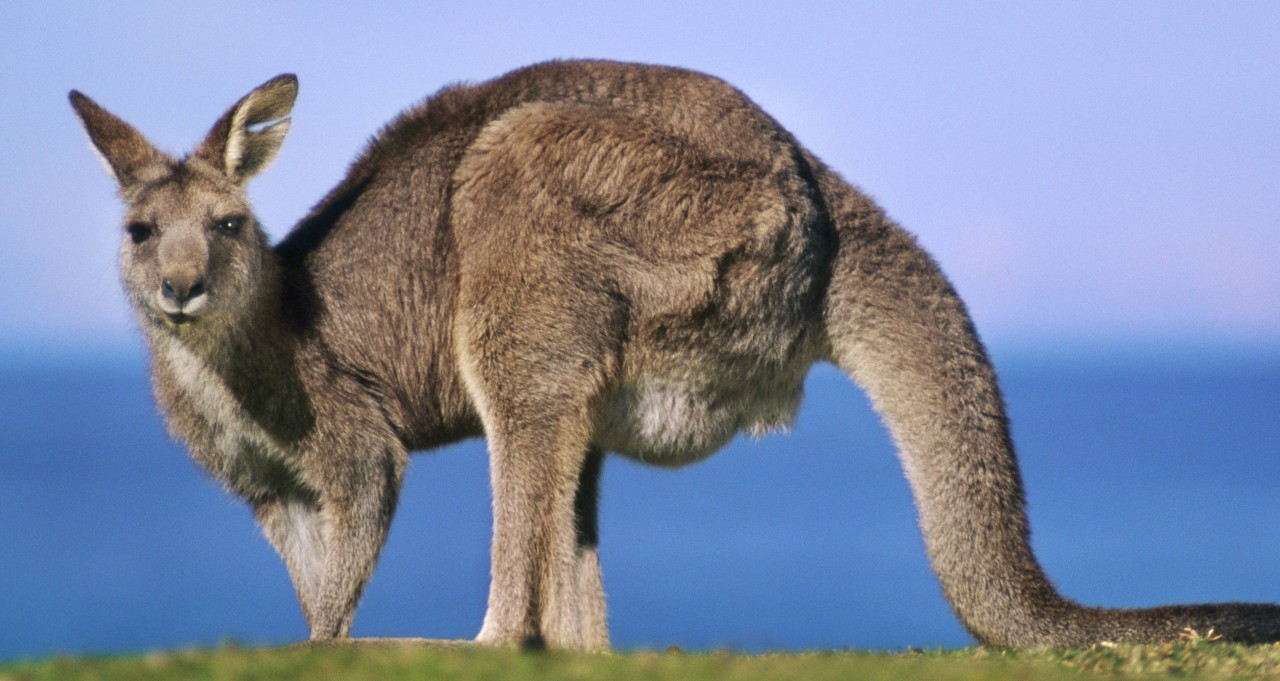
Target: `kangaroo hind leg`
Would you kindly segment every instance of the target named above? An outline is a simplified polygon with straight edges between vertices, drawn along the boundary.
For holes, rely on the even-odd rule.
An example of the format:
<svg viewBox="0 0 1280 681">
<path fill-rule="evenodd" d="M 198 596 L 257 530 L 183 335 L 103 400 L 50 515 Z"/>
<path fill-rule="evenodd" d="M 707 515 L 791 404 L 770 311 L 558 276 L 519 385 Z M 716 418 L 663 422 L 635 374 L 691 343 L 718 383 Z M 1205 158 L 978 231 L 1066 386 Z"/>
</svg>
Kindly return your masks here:
<svg viewBox="0 0 1280 681">
<path fill-rule="evenodd" d="M 583 647 L 588 650 L 607 650 L 609 646 L 606 599 L 604 591 L 598 552 L 599 543 L 598 514 L 599 481 L 603 466 L 604 454 L 595 448 L 588 452 L 581 471 L 575 498 L 575 520 L 576 536 L 575 561 L 578 607 Z"/>
<path fill-rule="evenodd" d="M 490 461 L 494 519 L 491 585 L 487 611 L 479 640 L 489 643 L 530 647 L 578 648 L 603 646 L 603 603 L 595 547 L 588 543 L 594 533 L 585 533 L 577 508 L 583 471 L 591 466 L 584 409 L 566 409 L 557 414 L 542 413 L 537 420 L 506 420 L 499 416 L 489 430 Z M 593 632 L 587 633 L 584 628 L 583 605 L 588 605 Z M 592 590 L 584 599 L 582 585 Z"/>
<path fill-rule="evenodd" d="M 521 292 L 521 306 L 505 306 L 498 301 L 513 299 L 491 290 L 480 305 L 464 306 L 459 318 L 458 336 L 465 380 L 484 425 L 489 442 L 494 521 L 491 586 L 487 612 L 478 640 L 492 644 L 579 649 L 607 647 L 603 596 L 596 553 L 595 492 L 602 454 L 592 449 L 593 432 L 602 398 L 615 366 L 620 346 L 616 302 L 607 295 L 580 290 L 551 292 L 534 285 Z"/>
</svg>

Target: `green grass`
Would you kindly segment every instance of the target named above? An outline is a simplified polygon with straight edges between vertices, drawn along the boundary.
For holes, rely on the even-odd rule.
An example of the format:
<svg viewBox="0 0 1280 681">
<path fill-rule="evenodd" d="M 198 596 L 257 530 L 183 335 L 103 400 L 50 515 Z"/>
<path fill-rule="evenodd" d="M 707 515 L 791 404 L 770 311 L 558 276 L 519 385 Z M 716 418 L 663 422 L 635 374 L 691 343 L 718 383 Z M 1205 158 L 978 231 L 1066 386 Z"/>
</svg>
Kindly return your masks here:
<svg viewBox="0 0 1280 681">
<path fill-rule="evenodd" d="M 845 680 L 977 681 L 993 679 L 1059 680 L 1111 678 L 1162 678 L 1193 679 L 1280 678 L 1280 645 L 1242 646 L 1192 640 L 1156 646 L 1097 646 L 1084 650 L 1004 651 L 973 648 L 963 650 L 901 653 L 832 652 L 752 655 L 731 653 L 633 652 L 604 655 L 522 653 L 460 647 L 384 646 L 370 645 L 321 648 L 247 649 L 228 645 L 214 649 L 114 657 L 57 657 L 43 660 L 0 664 L 0 681 L 145 679 L 218 681 L 340 679 L 347 681 L 398 679 L 463 681 L 586 680 L 644 681 L 649 680 L 806 681 Z"/>
</svg>

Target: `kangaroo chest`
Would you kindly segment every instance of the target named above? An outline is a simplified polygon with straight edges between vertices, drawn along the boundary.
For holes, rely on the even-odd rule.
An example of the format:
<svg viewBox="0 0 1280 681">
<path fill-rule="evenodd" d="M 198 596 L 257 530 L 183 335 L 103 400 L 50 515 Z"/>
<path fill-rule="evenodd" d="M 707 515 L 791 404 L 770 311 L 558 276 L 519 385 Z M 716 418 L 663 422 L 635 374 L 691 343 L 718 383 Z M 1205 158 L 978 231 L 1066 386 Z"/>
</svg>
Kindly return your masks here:
<svg viewBox="0 0 1280 681">
<path fill-rule="evenodd" d="M 254 488 L 268 483 L 268 469 L 277 469 L 285 459 L 285 447 L 245 411 L 225 381 L 205 359 L 177 341 L 158 344 L 159 361 L 164 362 L 164 373 L 158 377 L 159 389 L 171 432 L 187 443 L 192 457 L 217 479 L 240 492 L 249 492 Z"/>
</svg>

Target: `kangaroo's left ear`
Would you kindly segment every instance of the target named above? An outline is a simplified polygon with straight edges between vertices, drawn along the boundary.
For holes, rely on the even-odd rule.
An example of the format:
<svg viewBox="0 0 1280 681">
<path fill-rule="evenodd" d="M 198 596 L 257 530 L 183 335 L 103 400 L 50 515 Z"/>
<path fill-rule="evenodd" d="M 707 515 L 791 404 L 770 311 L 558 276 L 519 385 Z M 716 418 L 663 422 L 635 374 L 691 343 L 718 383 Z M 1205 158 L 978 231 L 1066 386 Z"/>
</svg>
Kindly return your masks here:
<svg viewBox="0 0 1280 681">
<path fill-rule="evenodd" d="M 218 120 L 194 154 L 212 163 L 234 181 L 241 185 L 266 168 L 275 157 L 289 128 L 289 118 L 298 90 L 297 78 L 292 74 L 283 74 L 268 81 L 252 91 L 233 106 Z"/>
</svg>

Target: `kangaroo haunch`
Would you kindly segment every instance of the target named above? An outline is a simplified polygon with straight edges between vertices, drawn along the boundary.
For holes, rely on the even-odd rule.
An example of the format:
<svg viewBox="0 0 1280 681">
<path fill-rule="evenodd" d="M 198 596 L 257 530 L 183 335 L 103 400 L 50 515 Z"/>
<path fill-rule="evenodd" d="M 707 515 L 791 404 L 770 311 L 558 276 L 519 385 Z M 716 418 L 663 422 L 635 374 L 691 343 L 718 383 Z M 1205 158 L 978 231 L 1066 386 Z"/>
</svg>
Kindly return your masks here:
<svg viewBox="0 0 1280 681">
<path fill-rule="evenodd" d="M 709 456 L 740 430 L 768 431 L 793 417 L 810 364 L 833 361 L 863 387 L 890 429 L 915 497 L 929 558 L 958 617 L 982 643 L 1007 646 L 1079 646 L 1099 642 L 1175 639 L 1187 627 L 1249 642 L 1280 640 L 1280 606 L 1232 604 L 1117 610 L 1083 607 L 1058 595 L 1031 553 L 1021 480 L 994 372 L 960 299 L 930 257 L 868 198 L 821 163 L 748 98 L 722 81 L 686 70 L 595 61 L 536 64 L 482 84 L 449 86 L 402 114 L 375 138 L 342 180 L 279 245 L 270 246 L 246 199 L 245 183 L 271 163 L 287 131 L 298 82 L 283 74 L 249 93 L 221 117 L 195 152 L 179 160 L 156 149 L 133 128 L 76 91 L 70 102 L 119 187 L 126 207 L 120 259 L 124 287 L 149 342 L 155 391 L 171 431 L 212 475 L 245 500 L 287 565 L 313 640 L 348 636 L 356 605 L 386 537 L 410 451 L 480 435 L 488 437 L 494 504 L 492 579 L 481 642 L 600 649 L 609 645 L 597 549 L 597 484 L 605 452 L 674 467 Z"/>
</svg>

